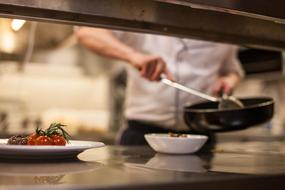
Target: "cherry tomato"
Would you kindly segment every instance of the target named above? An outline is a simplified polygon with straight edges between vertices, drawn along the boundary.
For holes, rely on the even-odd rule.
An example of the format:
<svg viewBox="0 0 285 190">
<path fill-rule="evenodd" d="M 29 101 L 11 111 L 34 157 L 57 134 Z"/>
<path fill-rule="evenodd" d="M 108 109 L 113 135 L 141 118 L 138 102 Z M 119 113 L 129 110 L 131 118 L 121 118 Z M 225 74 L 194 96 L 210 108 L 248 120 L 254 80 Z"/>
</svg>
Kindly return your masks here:
<svg viewBox="0 0 285 190">
<path fill-rule="evenodd" d="M 36 140 L 36 145 L 53 145 L 53 142 L 51 138 L 46 136 L 39 136 Z"/>
<path fill-rule="evenodd" d="M 54 145 L 64 146 L 66 143 L 66 141 L 63 136 L 59 135 L 52 135 L 51 138 L 53 142 L 53 146 Z"/>
<path fill-rule="evenodd" d="M 30 145 L 36 145 L 36 139 L 40 136 L 36 133 L 34 133 L 28 136 L 28 140 L 27 144 Z"/>
</svg>

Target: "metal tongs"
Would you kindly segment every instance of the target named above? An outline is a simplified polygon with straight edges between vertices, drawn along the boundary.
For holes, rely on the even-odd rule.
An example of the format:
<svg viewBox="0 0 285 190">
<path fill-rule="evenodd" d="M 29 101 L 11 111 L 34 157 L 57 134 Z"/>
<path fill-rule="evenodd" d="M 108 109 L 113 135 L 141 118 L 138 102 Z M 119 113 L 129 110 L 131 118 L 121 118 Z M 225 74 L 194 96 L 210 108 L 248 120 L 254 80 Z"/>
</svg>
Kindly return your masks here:
<svg viewBox="0 0 285 190">
<path fill-rule="evenodd" d="M 212 96 L 209 95 L 193 89 L 185 86 L 178 83 L 165 78 L 166 77 L 162 77 L 160 81 L 167 85 L 175 88 L 185 92 L 202 98 L 207 100 L 215 102 L 219 102 L 218 109 L 222 110 L 227 109 L 232 109 L 243 108 L 244 106 L 242 102 L 233 96 L 231 96 L 224 94 L 219 98 Z"/>
</svg>

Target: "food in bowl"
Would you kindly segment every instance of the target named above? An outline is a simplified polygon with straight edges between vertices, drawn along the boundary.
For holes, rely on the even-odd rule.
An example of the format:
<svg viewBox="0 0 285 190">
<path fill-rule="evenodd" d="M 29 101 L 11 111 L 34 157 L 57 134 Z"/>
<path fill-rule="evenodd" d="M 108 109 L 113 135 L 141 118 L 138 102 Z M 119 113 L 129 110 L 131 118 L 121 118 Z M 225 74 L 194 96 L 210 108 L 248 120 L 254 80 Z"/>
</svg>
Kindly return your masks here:
<svg viewBox="0 0 285 190">
<path fill-rule="evenodd" d="M 156 151 L 160 153 L 175 154 L 189 154 L 194 153 L 201 149 L 202 147 L 206 142 L 208 138 L 207 136 L 203 135 L 190 135 L 188 134 L 182 138 L 180 137 L 173 137 L 166 133 L 167 134 L 147 134 L 144 136 L 146 140 L 150 146 L 152 148 Z"/>
<path fill-rule="evenodd" d="M 169 132 L 168 135 L 171 137 L 182 137 L 186 138 L 187 136 L 187 134 L 182 134 Z"/>
<path fill-rule="evenodd" d="M 12 145 L 52 145 L 63 146 L 67 143 L 69 142 L 70 136 L 66 131 L 64 128 L 66 126 L 60 123 L 53 123 L 45 130 L 38 128 L 36 129 L 35 133 L 32 134 L 25 137 L 24 137 L 20 135 L 13 136 L 9 138 L 7 144 Z"/>
</svg>

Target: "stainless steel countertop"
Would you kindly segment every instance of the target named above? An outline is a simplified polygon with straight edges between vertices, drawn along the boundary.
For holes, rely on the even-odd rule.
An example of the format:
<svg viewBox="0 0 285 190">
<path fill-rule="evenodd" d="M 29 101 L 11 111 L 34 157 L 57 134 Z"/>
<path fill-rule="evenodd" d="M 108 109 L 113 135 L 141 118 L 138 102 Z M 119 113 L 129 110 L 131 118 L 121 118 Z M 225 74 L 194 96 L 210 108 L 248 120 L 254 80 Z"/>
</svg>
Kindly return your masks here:
<svg viewBox="0 0 285 190">
<path fill-rule="evenodd" d="M 227 142 L 218 144 L 216 148 L 209 150 L 204 149 L 202 152 L 192 155 L 169 155 L 156 153 L 146 146 L 140 147 L 131 147 L 109 146 L 97 149 L 88 150 L 78 156 L 80 160 L 45 162 L 23 162 L 7 160 L 0 160 L 0 182 L 1 190 L 6 189 L 97 189 L 159 189 L 157 188 L 170 189 L 174 188 L 185 189 L 191 187 L 191 189 L 211 189 L 215 188 L 224 189 L 239 189 L 246 187 L 264 189 L 271 185 L 275 185 L 276 189 L 284 187 L 279 185 L 284 185 L 285 173 L 285 142 L 281 141 L 265 142 Z"/>
</svg>

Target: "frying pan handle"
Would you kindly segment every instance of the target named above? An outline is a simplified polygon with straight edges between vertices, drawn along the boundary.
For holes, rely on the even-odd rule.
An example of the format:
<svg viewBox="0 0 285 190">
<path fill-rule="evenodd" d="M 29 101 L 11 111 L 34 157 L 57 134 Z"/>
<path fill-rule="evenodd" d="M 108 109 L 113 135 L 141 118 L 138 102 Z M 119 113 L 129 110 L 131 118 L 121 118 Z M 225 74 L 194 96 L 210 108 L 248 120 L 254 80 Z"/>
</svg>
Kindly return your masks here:
<svg viewBox="0 0 285 190">
<path fill-rule="evenodd" d="M 190 94 L 192 95 L 199 96 L 201 98 L 206 99 L 206 100 L 215 102 L 219 101 L 219 99 L 215 97 L 209 95 L 201 92 L 197 90 L 187 87 L 178 83 L 172 81 L 165 78 L 163 78 L 162 77 L 161 82 L 167 85 L 180 90 Z"/>
</svg>

